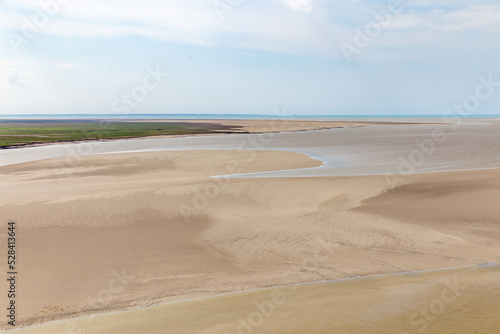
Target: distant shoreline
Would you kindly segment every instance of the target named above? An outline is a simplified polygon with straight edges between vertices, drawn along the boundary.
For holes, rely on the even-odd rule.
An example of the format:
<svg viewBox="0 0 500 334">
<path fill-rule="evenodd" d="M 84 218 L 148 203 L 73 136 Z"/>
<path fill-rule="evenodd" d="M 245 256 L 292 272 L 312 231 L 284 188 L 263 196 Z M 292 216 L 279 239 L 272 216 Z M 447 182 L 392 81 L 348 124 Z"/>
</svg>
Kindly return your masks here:
<svg viewBox="0 0 500 334">
<path fill-rule="evenodd" d="M 102 124 L 129 124 L 129 125 L 142 123 L 149 124 L 165 124 L 172 125 L 185 124 L 194 125 L 204 128 L 199 132 L 187 129 L 185 133 L 179 133 L 175 132 L 169 133 L 166 128 L 167 133 L 151 133 L 140 135 L 130 135 L 117 136 L 102 134 L 102 138 L 85 138 L 38 141 L 31 140 L 25 143 L 19 143 L 0 146 L 0 149 L 17 149 L 29 147 L 36 147 L 50 145 L 80 143 L 147 138 L 167 138 L 193 136 L 218 135 L 229 134 L 255 134 L 270 133 L 293 132 L 317 130 L 325 130 L 327 129 L 381 125 L 406 125 L 433 124 L 431 123 L 403 122 L 365 121 L 319 121 L 276 119 L 253 119 L 182 119 L 138 119 L 123 121 L 112 121 L 104 119 L 76 119 L 72 120 L 66 119 L 43 119 L 39 124 L 50 125 L 52 121 L 59 126 L 65 124 L 69 126 L 75 125 L 81 123 L 87 125 L 95 123 L 99 124 L 98 128 L 89 132 L 93 134 L 100 131 L 107 131 L 100 129 Z M 30 124 L 30 125 L 39 123 L 32 123 L 27 119 L 23 119 L 20 123 L 12 122 L 0 123 L 0 141 L 4 138 L 9 136 L 9 134 L 2 134 L 2 125 Z M 18 135 L 20 134 L 10 135 L 15 137 L 32 136 L 37 138 L 46 137 L 50 137 L 38 134 L 43 127 L 32 126 L 35 134 Z M 74 131 L 75 134 L 79 132 Z"/>
<path fill-rule="evenodd" d="M 404 119 L 415 118 L 413 119 L 432 118 L 442 118 L 444 114 L 432 114 L 418 115 L 414 114 L 386 115 L 382 114 L 378 115 L 301 115 L 281 114 L 277 113 L 268 115 L 264 114 L 12 114 L 0 115 L 0 119 L 95 119 L 114 119 L 119 120 L 142 119 L 155 119 L 172 120 L 176 121 L 181 120 L 257 120 L 261 119 L 265 120 L 270 118 L 296 120 L 317 120 L 321 118 L 332 120 L 336 119 L 340 119 L 344 120 L 349 119 L 375 119 L 386 118 L 395 119 L 399 118 Z M 500 118 L 500 114 L 479 114 L 467 116 L 470 118 L 492 118 L 496 119 Z"/>
</svg>

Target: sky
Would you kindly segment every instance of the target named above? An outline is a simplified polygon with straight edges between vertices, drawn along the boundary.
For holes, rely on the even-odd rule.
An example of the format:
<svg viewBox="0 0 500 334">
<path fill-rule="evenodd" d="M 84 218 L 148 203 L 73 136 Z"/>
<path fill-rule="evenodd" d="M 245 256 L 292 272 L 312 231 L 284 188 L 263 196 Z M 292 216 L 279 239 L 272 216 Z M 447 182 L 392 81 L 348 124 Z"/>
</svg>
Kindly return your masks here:
<svg viewBox="0 0 500 334">
<path fill-rule="evenodd" d="M 298 115 L 437 115 L 477 94 L 477 85 L 486 80 L 496 89 L 474 106 L 473 112 L 479 114 L 500 114 L 500 3 L 496 0 L 407 0 L 403 1 L 345 0 L 162 0 L 0 0 L 0 114 L 135 114 L 150 113 L 173 114 L 272 114 L 279 110 Z"/>
</svg>

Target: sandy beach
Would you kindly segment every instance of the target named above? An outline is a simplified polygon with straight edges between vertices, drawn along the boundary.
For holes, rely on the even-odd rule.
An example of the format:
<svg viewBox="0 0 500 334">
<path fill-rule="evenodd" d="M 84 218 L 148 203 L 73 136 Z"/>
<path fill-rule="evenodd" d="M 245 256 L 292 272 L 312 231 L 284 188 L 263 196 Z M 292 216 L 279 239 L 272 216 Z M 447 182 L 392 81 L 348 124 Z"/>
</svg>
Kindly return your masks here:
<svg viewBox="0 0 500 334">
<path fill-rule="evenodd" d="M 3 221 L 14 220 L 18 225 L 20 285 L 18 327 L 93 314 L 147 307 L 138 318 L 125 313 L 95 318 L 102 333 L 126 332 L 120 324 L 123 319 L 140 319 L 135 326 L 152 325 L 148 332 L 209 333 L 235 332 L 239 316 L 246 313 L 253 293 L 198 300 L 197 298 L 260 288 L 361 276 L 466 266 L 500 261 L 499 227 L 496 200 L 500 194 L 500 170 L 447 172 L 415 174 L 388 191 L 386 177 L 382 175 L 364 176 L 291 178 L 212 178 L 218 175 L 316 167 L 323 163 L 301 153 L 270 151 L 187 151 L 143 152 L 81 156 L 69 166 L 62 158 L 1 167 L 0 216 Z M 419 310 L 420 303 L 429 303 L 435 290 L 432 284 L 423 288 L 399 275 L 395 278 L 381 278 L 370 295 L 353 283 L 344 293 L 352 293 L 351 317 L 322 322 L 330 312 L 340 312 L 344 307 L 334 303 L 338 298 L 334 286 L 305 286 L 295 291 L 283 312 L 255 329 L 256 333 L 284 333 L 309 328 L 311 333 L 327 333 L 329 327 L 348 333 L 361 333 L 355 315 L 365 313 L 373 332 L 398 332 L 383 330 L 394 319 L 389 311 L 385 316 L 370 313 L 376 306 L 386 308 L 390 300 L 400 320 Z M 499 305 L 490 283 L 492 272 L 497 276 L 497 268 L 474 270 L 463 279 L 480 283 L 473 290 L 491 299 L 490 305 Z M 70 321 L 18 331 L 22 333 L 66 333 L 60 326 L 80 326 L 79 322 Z M 153 305 L 194 299 L 158 322 L 158 315 L 166 307 Z M 413 287 L 408 300 L 417 299 L 419 303 L 408 303 L 399 311 L 392 300 L 409 286 Z M 460 314 L 448 312 L 450 317 L 435 317 L 434 325 L 444 326 Z M 480 318 L 485 325 L 497 326 L 500 319 L 492 314 L 490 318 Z M 428 278 L 440 282 L 450 274 L 439 270 Z M 303 310 L 320 309 L 317 305 L 325 305 L 324 310 L 307 318 Z M 463 303 L 474 303 L 478 295 L 471 292 L 465 295 Z M 200 307 L 219 310 L 208 315 Z M 471 305 L 470 312 L 480 312 Z M 300 312 L 306 319 L 295 317 Z M 5 320 L 1 328 L 8 328 Z M 3 281 L 0 288 L 7 289 Z"/>
</svg>

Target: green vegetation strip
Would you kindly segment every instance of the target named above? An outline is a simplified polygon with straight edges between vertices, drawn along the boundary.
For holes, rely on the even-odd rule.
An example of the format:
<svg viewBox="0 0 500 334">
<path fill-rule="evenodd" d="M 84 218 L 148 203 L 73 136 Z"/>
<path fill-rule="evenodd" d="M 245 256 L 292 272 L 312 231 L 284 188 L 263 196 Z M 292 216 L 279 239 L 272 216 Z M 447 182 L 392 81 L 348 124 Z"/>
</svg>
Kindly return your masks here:
<svg viewBox="0 0 500 334">
<path fill-rule="evenodd" d="M 97 140 L 125 138 L 131 138 L 162 135 L 183 135 L 194 134 L 227 133 L 234 132 L 241 127 L 227 126 L 221 124 L 201 123 L 175 122 L 131 122 L 119 121 L 77 120 L 73 121 L 63 120 L 0 120 L 0 148 L 10 148 L 28 145 L 55 142 Z"/>
</svg>

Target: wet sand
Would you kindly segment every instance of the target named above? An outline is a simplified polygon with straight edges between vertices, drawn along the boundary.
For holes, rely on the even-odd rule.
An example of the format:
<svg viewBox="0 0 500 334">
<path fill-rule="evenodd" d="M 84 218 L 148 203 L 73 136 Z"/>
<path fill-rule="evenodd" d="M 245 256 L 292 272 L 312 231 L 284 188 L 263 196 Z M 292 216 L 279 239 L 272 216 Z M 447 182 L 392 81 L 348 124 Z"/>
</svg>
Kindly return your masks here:
<svg viewBox="0 0 500 334">
<path fill-rule="evenodd" d="M 210 334 L 231 333 L 307 333 L 316 334 L 339 333 L 471 333 L 486 334 L 495 333 L 500 326 L 499 306 L 500 270 L 499 265 L 488 267 L 470 267 L 397 275 L 389 275 L 306 285 L 281 287 L 172 303 L 129 311 L 74 320 L 71 324 L 67 322 L 58 322 L 15 332 L 30 334 L 51 333 L 68 333 L 74 326 L 86 332 L 99 333 L 202 333 Z"/>
<path fill-rule="evenodd" d="M 500 262 L 500 228 L 496 200 L 500 194 L 500 170 L 431 173 L 408 176 L 395 188 L 387 191 L 387 179 L 384 175 L 342 177 L 218 179 L 209 176 L 320 166 L 321 162 L 299 153 L 267 151 L 177 151 L 84 156 L 70 163 L 64 158 L 1 167 L 0 216 L 2 221 L 15 220 L 18 226 L 19 272 L 19 326 L 166 303 L 187 309 L 166 314 L 152 306 L 132 316 L 127 313 L 97 319 L 89 325 L 97 333 L 127 332 L 117 323 L 130 324 L 130 332 L 142 332 L 137 325 L 148 332 L 221 333 L 234 329 L 234 323 L 247 314 L 253 298 L 241 300 L 243 295 L 232 295 L 177 304 L 169 303 L 174 301 L 279 285 L 378 274 L 473 265 L 481 261 Z M 266 320 L 270 327 L 261 326 L 254 331 L 265 333 L 295 332 L 328 333 L 332 327 L 346 333 L 361 333 L 368 327 L 372 333 L 399 333 L 390 321 L 405 321 L 422 305 L 431 303 L 435 289 L 423 283 L 448 277 L 448 273 L 412 282 L 401 275 L 396 282 L 384 277 L 368 294 L 365 288 L 348 288 L 345 295 L 329 286 L 300 287 L 283 310 Z M 458 319 L 460 324 L 479 317 L 484 326 L 496 326 L 498 322 L 488 305 L 498 305 L 489 270 L 478 269 L 472 278 L 479 283 L 467 293 L 467 298 L 443 319 Z M 19 332 L 58 333 L 51 325 Z M 399 300 L 405 294 L 420 302 L 416 304 Z M 63 326 L 75 326 L 81 331 L 80 322 L 69 321 Z M 447 326 L 440 329 L 428 333 L 446 333 Z M 332 303 L 341 295 L 344 304 Z M 331 317 L 331 312 L 341 312 L 342 317 Z M 393 310 L 381 316 L 380 310 Z M 489 303 L 478 303 L 486 297 Z"/>
</svg>

